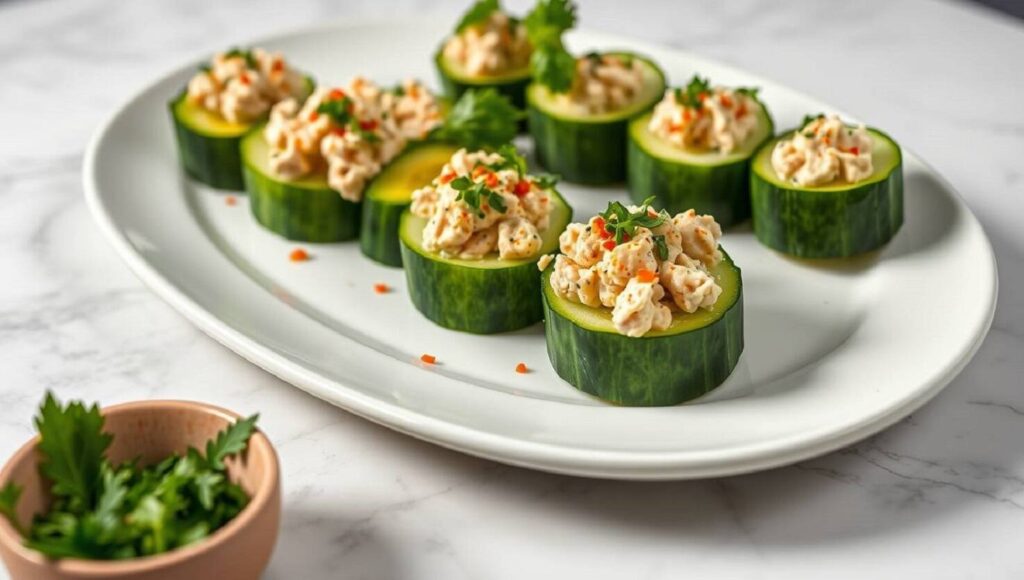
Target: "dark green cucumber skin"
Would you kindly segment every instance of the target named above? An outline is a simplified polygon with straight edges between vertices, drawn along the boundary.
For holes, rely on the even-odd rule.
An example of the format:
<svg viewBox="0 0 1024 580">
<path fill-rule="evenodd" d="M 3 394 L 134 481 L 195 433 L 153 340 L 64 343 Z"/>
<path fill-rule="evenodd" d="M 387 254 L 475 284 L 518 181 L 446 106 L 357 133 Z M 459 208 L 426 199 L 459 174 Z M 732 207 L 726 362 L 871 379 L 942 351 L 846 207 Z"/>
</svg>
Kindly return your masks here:
<svg viewBox="0 0 1024 580">
<path fill-rule="evenodd" d="M 547 171 L 560 175 L 563 180 L 580 184 L 597 185 L 621 182 L 626 178 L 626 153 L 628 119 L 592 124 L 563 120 L 550 116 L 533 106 L 528 106 L 527 115 L 529 131 L 534 141 L 536 154 L 539 162 Z"/>
<path fill-rule="evenodd" d="M 366 197 L 363 202 L 360 238 L 361 250 L 364 255 L 384 265 L 395 267 L 403 267 L 401 244 L 398 239 L 398 231 L 402 214 L 409 207 L 411 203 L 391 203 Z"/>
<path fill-rule="evenodd" d="M 246 190 L 250 198 L 250 208 L 255 219 L 266 228 L 290 240 L 318 243 L 337 242 L 355 239 L 359 234 L 360 204 L 342 199 L 338 192 L 328 188 L 313 189 L 296 187 L 288 183 L 271 179 L 245 165 L 243 171 Z"/>
<path fill-rule="evenodd" d="M 405 269 L 409 295 L 415 307 L 428 319 L 445 328 L 476 334 L 491 334 L 515 330 L 535 324 L 543 318 L 540 279 L 536 264 L 532 262 L 509 268 L 489 269 L 454 267 L 418 253 L 403 243 L 401 248 L 403 265 Z"/>
<path fill-rule="evenodd" d="M 735 302 L 723 316 L 708 326 L 674 335 L 634 338 L 614 333 L 593 331 L 581 327 L 551 307 L 547 293 L 543 295 L 545 310 L 545 333 L 548 355 L 555 371 L 561 378 L 582 391 L 611 403 L 626 406 L 665 406 L 676 405 L 699 397 L 713 390 L 727 379 L 737 364 L 743 349 L 743 300 L 741 288 Z M 547 285 L 548 275 L 544 275 L 541 282 Z"/>
<path fill-rule="evenodd" d="M 900 162 L 884 180 L 843 191 L 792 190 L 781 188 L 759 177 L 755 172 L 751 172 L 751 192 L 754 232 L 760 242 L 776 251 L 802 258 L 820 259 L 850 257 L 877 249 L 885 245 L 896 235 L 903 223 L 903 176 Z"/>
<path fill-rule="evenodd" d="M 174 106 L 182 96 L 171 101 L 169 105 L 172 121 L 174 126 L 179 157 L 185 173 L 194 180 L 212 187 L 225 190 L 243 190 L 242 165 L 239 148 L 241 137 L 211 137 L 195 132 L 178 119 L 174 111 Z"/>
<path fill-rule="evenodd" d="M 681 166 L 677 163 L 651 155 L 631 139 L 628 145 L 628 188 L 632 199 L 639 204 L 649 197 L 655 197 L 654 206 L 665 209 L 673 214 L 693 208 L 699 213 L 713 215 L 722 228 L 743 222 L 751 217 L 749 158 L 732 163 L 714 166 Z"/>
</svg>

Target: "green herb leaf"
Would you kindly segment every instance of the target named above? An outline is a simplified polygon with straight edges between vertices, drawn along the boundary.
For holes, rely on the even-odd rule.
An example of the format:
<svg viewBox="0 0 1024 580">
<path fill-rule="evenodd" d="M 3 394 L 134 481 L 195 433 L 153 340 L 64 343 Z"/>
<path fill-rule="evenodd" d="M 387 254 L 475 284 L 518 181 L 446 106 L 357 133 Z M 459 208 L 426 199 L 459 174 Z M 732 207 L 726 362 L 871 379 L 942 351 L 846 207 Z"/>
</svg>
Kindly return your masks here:
<svg viewBox="0 0 1024 580">
<path fill-rule="evenodd" d="M 40 466 L 41 471 L 53 482 L 52 492 L 57 496 L 65 498 L 81 508 L 90 508 L 94 505 L 99 486 L 100 468 L 104 454 L 112 439 L 110 435 L 103 432 L 104 420 L 96 404 L 87 410 L 81 402 L 73 402 L 62 408 L 51 393 L 47 393 L 35 422 L 40 435 L 39 450 L 43 456 Z"/>
<path fill-rule="evenodd" d="M 655 215 L 650 215 L 650 205 L 655 198 L 651 197 L 646 199 L 636 211 L 631 211 L 621 203 L 616 201 L 609 202 L 606 210 L 599 215 L 604 219 L 606 231 L 614 236 L 615 244 L 619 244 L 636 235 L 637 228 L 642 227 L 652 229 L 661 225 L 670 219 L 668 213 L 663 210 Z M 667 245 L 665 249 L 667 257 Z"/>
<path fill-rule="evenodd" d="M 317 113 L 326 115 L 330 118 L 332 122 L 341 127 L 347 126 L 354 118 L 351 111 L 353 104 L 352 99 L 346 95 L 340 99 L 328 99 L 321 102 L 316 109 Z"/>
<path fill-rule="evenodd" d="M 224 430 L 219 432 L 215 438 L 206 444 L 206 461 L 211 468 L 222 472 L 225 468 L 223 461 L 227 457 L 241 452 L 245 449 L 249 439 L 255 429 L 255 424 L 259 416 L 257 414 L 245 419 L 240 419 Z"/>
<path fill-rule="evenodd" d="M 24 531 L 17 517 L 16 508 L 18 502 L 23 491 L 22 487 L 10 480 L 0 491 L 0 514 L 7 518 L 9 522 L 13 525 L 18 532 L 24 534 Z"/>
<path fill-rule="evenodd" d="M 815 121 L 826 116 L 824 113 L 818 113 L 816 114 L 809 114 L 805 115 L 801 122 L 800 127 L 803 128 Z"/>
<path fill-rule="evenodd" d="M 487 190 L 488 194 L 488 204 L 494 209 L 500 213 L 505 213 L 507 210 L 503 197 L 498 193 L 492 190 Z"/>
<path fill-rule="evenodd" d="M 701 109 L 703 105 L 702 98 L 711 93 L 712 88 L 708 78 L 702 78 L 698 75 L 694 75 L 685 88 L 675 88 L 675 98 L 677 102 L 687 107 L 697 109 Z"/>
<path fill-rule="evenodd" d="M 539 0 L 534 8 L 526 17 L 524 22 L 529 40 L 534 47 L 530 62 L 532 76 L 539 83 L 556 93 L 564 93 L 571 89 L 574 80 L 576 64 L 575 59 L 565 48 L 562 41 L 562 36 L 565 31 L 572 28 L 576 24 L 575 4 L 568 0 Z"/>
<path fill-rule="evenodd" d="M 515 170 L 520 178 L 527 172 L 527 164 L 525 158 L 521 156 L 515 146 L 510 143 L 506 143 L 499 148 L 497 153 L 503 158 L 499 161 L 485 166 L 494 171 L 499 171 L 507 169 L 511 169 Z"/>
<path fill-rule="evenodd" d="M 559 44 L 558 46 L 540 46 L 536 48 L 531 56 L 530 64 L 533 77 L 537 82 L 545 86 L 554 93 L 566 93 L 572 88 L 576 71 L 576 59 Z"/>
<path fill-rule="evenodd" d="M 744 95 L 756 100 L 759 98 L 759 87 L 740 87 L 735 89 L 736 93 Z"/>
<path fill-rule="evenodd" d="M 534 176 L 533 180 L 534 184 L 540 189 L 545 190 L 549 190 L 555 187 L 560 179 L 560 176 L 552 174 L 542 174 Z"/>
<path fill-rule="evenodd" d="M 511 141 L 518 132 L 518 122 L 524 114 L 513 106 L 510 100 L 492 88 L 467 90 L 454 105 L 442 125 L 432 132 L 430 138 L 437 141 L 454 143 L 472 150 L 488 147 L 497 147 Z"/>
<path fill-rule="evenodd" d="M 663 235 L 654 235 L 653 238 L 656 250 L 660 259 L 663 261 L 667 260 L 669 255 L 669 251 L 665 236 Z"/>
<path fill-rule="evenodd" d="M 455 29 L 456 33 L 460 33 L 470 27 L 486 20 L 495 12 L 500 10 L 500 4 L 498 0 L 477 0 L 463 15 L 460 19 Z"/>
</svg>

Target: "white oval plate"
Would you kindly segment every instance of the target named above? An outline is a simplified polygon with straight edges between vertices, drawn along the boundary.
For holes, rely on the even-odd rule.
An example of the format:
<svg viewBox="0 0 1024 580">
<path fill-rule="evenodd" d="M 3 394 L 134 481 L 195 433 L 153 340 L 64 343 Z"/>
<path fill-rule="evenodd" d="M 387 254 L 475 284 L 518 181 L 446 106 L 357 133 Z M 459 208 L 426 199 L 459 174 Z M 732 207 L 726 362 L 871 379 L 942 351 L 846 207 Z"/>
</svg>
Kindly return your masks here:
<svg viewBox="0 0 1024 580">
<path fill-rule="evenodd" d="M 926 402 L 962 369 L 985 337 L 994 310 L 997 282 L 993 253 L 980 225 L 951 187 L 912 154 L 904 151 L 906 223 L 894 241 L 879 255 L 840 267 L 815 267 L 788 259 L 759 245 L 747 228 L 727 232 L 722 242 L 744 271 L 746 349 L 735 372 L 721 388 L 698 402 L 671 408 L 618 408 L 582 395 L 556 376 L 548 363 L 541 325 L 502 336 L 478 337 L 440 329 L 422 318 L 407 300 L 402 272 L 363 259 L 356 243 L 306 245 L 315 259 L 296 265 L 287 256 L 296 245 L 264 231 L 249 217 L 244 196 L 235 207 L 225 204 L 224 194 L 191 185 L 181 177 L 166 104 L 195 70 L 191 63 L 134 96 L 96 135 L 85 158 L 85 191 L 95 218 L 122 257 L 147 285 L 208 334 L 275 375 L 339 407 L 423 440 L 499 461 L 556 472 L 629 479 L 691 478 L 750 472 L 826 453 L 885 428 Z M 428 21 L 311 29 L 252 43 L 281 51 L 323 83 L 340 83 L 359 73 L 387 83 L 409 76 L 434 80 L 430 57 L 449 24 Z M 759 86 L 780 129 L 795 125 L 805 113 L 833 109 L 777 84 L 690 54 L 602 34 L 579 31 L 570 38 L 573 49 L 628 47 L 654 57 L 678 85 L 698 71 L 721 83 Z M 563 189 L 579 217 L 593 214 L 611 198 L 625 200 L 622 188 L 589 189 L 566 184 Z M 417 360 L 423 352 L 437 355 L 439 365 L 428 367 Z M 377 281 L 392 285 L 394 292 L 377 296 L 372 287 Z M 524 376 L 513 371 L 521 360 L 533 370 Z"/>
</svg>

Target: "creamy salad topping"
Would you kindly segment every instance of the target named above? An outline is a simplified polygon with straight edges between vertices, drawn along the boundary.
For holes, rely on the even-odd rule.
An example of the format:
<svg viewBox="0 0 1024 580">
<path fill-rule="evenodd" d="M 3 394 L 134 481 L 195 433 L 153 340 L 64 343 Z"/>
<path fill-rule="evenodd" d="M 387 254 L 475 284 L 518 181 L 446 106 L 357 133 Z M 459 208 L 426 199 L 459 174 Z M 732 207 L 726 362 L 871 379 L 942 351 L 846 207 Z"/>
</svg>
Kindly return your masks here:
<svg viewBox="0 0 1024 580">
<path fill-rule="evenodd" d="M 270 165 L 275 174 L 283 179 L 296 180 L 325 169 L 329 186 L 340 193 L 344 199 L 356 202 L 361 200 L 365 185 L 390 161 L 402 151 L 410 140 L 422 139 L 443 121 L 436 98 L 416 81 L 408 80 L 394 90 L 387 90 L 361 77 L 356 77 L 345 88 L 317 89 L 301 107 L 295 98 L 286 99 L 273 107 L 263 135 L 271 148 Z"/>
<path fill-rule="evenodd" d="M 525 163 L 510 145 L 495 153 L 461 149 L 455 153 L 432 183 L 414 192 L 411 210 L 415 215 L 429 219 L 421 236 L 424 249 L 450 258 L 479 259 L 497 252 L 499 259 L 512 260 L 532 257 L 539 252 L 542 242 L 541 233 L 548 228 L 552 206 L 549 191 L 554 184 L 545 178 L 525 174 Z"/>
<path fill-rule="evenodd" d="M 571 88 L 568 92 L 557 94 L 556 99 L 562 106 L 581 114 L 598 114 L 616 111 L 630 105 L 642 91 L 644 82 L 642 65 L 638 59 L 612 54 L 601 55 L 593 53 L 576 60 L 576 68 Z"/>
<path fill-rule="evenodd" d="M 249 51 L 233 50 L 216 55 L 208 66 L 204 66 L 190 81 L 187 88 L 186 97 L 189 102 L 220 115 L 229 122 L 242 123 L 252 122 L 264 116 L 274 104 L 288 98 L 299 98 L 304 90 L 304 80 L 301 74 L 288 66 L 280 53 L 270 53 L 258 47 Z"/>
<path fill-rule="evenodd" d="M 524 68 L 529 64 L 531 48 L 526 29 L 520 22 L 511 18 L 501 10 L 495 10 L 483 20 L 469 25 L 449 38 L 443 49 L 443 56 L 450 61 L 458 64 L 463 71 L 473 76 L 499 75 L 506 72 Z"/>
<path fill-rule="evenodd" d="M 864 125 L 853 127 L 846 126 L 837 115 L 820 115 L 812 119 L 805 119 L 804 126 L 789 138 L 778 142 L 772 152 L 771 163 L 778 176 L 794 184 L 807 187 L 820 186 L 836 183 L 856 183 L 870 177 L 873 171 L 872 154 L 873 142 Z"/>
<path fill-rule="evenodd" d="M 654 110 L 648 128 L 650 132 L 679 148 L 717 151 L 723 153 L 729 153 L 742 146 L 758 129 L 760 105 L 755 97 L 756 91 L 749 89 L 733 89 L 717 86 L 712 88 L 705 79 L 695 77 L 686 88 L 669 89 Z"/>
<path fill-rule="evenodd" d="M 665 212 L 656 212 L 647 205 L 626 207 L 613 201 L 606 212 L 590 219 L 587 224 L 571 223 L 559 238 L 561 253 L 556 256 L 550 281 L 552 288 L 560 297 L 589 306 L 611 308 L 613 322 L 618 332 L 629 337 L 640 337 L 650 331 L 664 330 L 671 324 L 673 308 L 689 313 L 711 308 L 723 291 L 710 271 L 723 258 L 717 243 L 723 232 L 714 218 L 691 210 L 672 216 Z"/>
</svg>

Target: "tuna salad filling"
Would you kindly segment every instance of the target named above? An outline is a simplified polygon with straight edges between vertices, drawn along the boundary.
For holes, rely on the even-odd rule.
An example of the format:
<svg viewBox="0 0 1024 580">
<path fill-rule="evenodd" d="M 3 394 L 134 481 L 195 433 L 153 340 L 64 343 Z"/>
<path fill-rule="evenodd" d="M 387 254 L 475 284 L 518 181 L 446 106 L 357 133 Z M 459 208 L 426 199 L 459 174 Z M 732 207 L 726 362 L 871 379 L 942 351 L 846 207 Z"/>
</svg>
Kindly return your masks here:
<svg viewBox="0 0 1024 580">
<path fill-rule="evenodd" d="M 870 177 L 873 172 L 872 154 L 873 142 L 864 125 L 854 127 L 846 126 L 837 115 L 821 115 L 806 119 L 802 127 L 789 138 L 779 141 L 772 150 L 771 161 L 772 167 L 779 177 L 799 186 L 810 187 L 837 184 L 853 184 Z"/>
<path fill-rule="evenodd" d="M 526 28 L 517 20 L 511 18 L 501 10 L 495 10 L 481 20 L 470 23 L 464 23 L 456 33 L 448 39 L 443 48 L 443 56 L 467 74 L 474 76 L 495 76 L 511 71 L 523 69 L 528 66 L 531 54 L 531 45 L 527 37 Z"/>
<path fill-rule="evenodd" d="M 756 90 L 744 88 L 711 87 L 706 79 L 695 76 L 686 87 L 667 90 L 664 97 L 654 109 L 648 128 L 651 133 L 679 148 L 716 151 L 723 153 L 729 153 L 741 147 L 758 130 L 760 105 L 756 98 Z"/>
<path fill-rule="evenodd" d="M 592 53 L 576 60 L 576 67 L 571 88 L 568 92 L 558 94 L 556 98 L 566 108 L 580 114 L 600 114 L 612 112 L 625 108 L 634 102 L 642 92 L 644 84 L 643 68 L 640 60 L 622 55 Z"/>
<path fill-rule="evenodd" d="M 359 202 L 367 183 L 411 141 L 425 138 L 430 131 L 441 124 L 442 118 L 436 98 L 416 81 L 408 80 L 394 90 L 386 90 L 361 77 L 356 77 L 344 88 L 318 89 L 300 106 L 296 99 L 290 97 L 274 106 L 263 134 L 271 149 L 270 165 L 276 176 L 293 181 L 325 170 L 329 187 L 349 201 Z"/>
<path fill-rule="evenodd" d="M 289 67 L 281 55 L 257 48 L 245 51 L 235 49 L 224 53 L 219 53 L 192 78 L 188 84 L 186 94 L 188 102 L 215 113 L 234 123 L 248 123 L 264 117 L 274 104 L 289 98 L 300 98 L 304 91 L 304 78 L 300 73 Z"/>
<path fill-rule="evenodd" d="M 590 219 L 588 223 L 572 223 L 559 237 L 561 253 L 555 257 L 550 282 L 553 290 L 565 299 L 595 308 L 610 308 L 613 323 L 619 334 L 638 338 L 649 332 L 667 329 L 672 322 L 673 310 L 689 313 L 713 307 L 723 290 L 710 271 L 722 258 L 718 243 L 722 230 L 712 216 L 698 215 L 692 209 L 671 217 L 666 211 L 656 212 L 646 202 L 638 207 L 611 202 L 605 212 Z"/>
<path fill-rule="evenodd" d="M 508 260 L 526 259 L 535 256 L 541 248 L 542 240 L 540 233 L 547 229 L 552 205 L 549 193 L 554 184 L 549 178 L 526 175 L 524 161 L 511 146 L 504 146 L 496 153 L 461 149 L 455 153 L 432 183 L 414 192 L 411 207 L 412 214 L 428 219 L 422 235 L 423 248 L 448 258 L 480 259 L 496 253 L 499 259 Z"/>
</svg>

